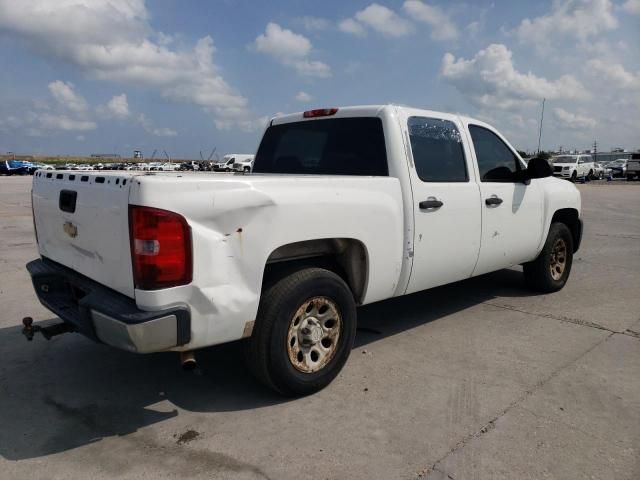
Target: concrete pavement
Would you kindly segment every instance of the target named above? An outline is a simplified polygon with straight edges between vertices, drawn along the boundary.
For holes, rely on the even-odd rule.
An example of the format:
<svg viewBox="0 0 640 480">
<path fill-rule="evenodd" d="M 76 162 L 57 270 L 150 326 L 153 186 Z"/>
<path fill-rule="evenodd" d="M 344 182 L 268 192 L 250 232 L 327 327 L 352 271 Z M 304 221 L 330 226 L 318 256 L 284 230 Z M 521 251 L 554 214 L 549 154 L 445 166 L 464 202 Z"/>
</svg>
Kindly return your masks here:
<svg viewBox="0 0 640 480">
<path fill-rule="evenodd" d="M 25 314 L 40 320 L 52 317 L 36 300 L 23 264 L 36 256 L 29 199 L 29 178 L 0 178 L 0 478 L 61 479 L 111 478 L 304 479 L 411 479 L 416 478 L 503 479 L 636 479 L 640 474 L 640 185 L 582 185 L 585 237 L 565 290 L 542 297 L 526 290 L 519 269 L 505 270 L 456 284 L 361 308 L 356 346 L 342 374 L 327 389 L 309 398 L 285 400 L 256 384 L 243 366 L 238 344 L 208 349 L 198 356 L 204 371 L 199 376 L 182 373 L 175 354 L 133 355 L 93 343 L 75 334 L 26 343 L 17 324 Z"/>
</svg>

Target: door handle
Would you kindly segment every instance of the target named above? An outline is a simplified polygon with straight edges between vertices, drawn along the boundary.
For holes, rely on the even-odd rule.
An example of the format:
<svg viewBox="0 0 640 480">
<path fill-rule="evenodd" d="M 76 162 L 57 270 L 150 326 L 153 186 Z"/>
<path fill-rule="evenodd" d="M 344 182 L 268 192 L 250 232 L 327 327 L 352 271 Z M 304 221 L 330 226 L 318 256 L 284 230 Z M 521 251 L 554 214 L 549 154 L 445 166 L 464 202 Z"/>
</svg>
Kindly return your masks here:
<svg viewBox="0 0 640 480">
<path fill-rule="evenodd" d="M 487 206 L 491 206 L 495 205 L 495 206 L 499 205 L 503 203 L 503 200 L 500 198 L 496 196 L 493 196 L 488 198 L 484 201 Z"/>
<path fill-rule="evenodd" d="M 435 200 L 429 200 L 421 201 L 419 204 L 419 208 L 422 209 L 435 209 L 440 208 L 443 204 L 443 202 L 439 200 L 433 199 Z"/>
</svg>

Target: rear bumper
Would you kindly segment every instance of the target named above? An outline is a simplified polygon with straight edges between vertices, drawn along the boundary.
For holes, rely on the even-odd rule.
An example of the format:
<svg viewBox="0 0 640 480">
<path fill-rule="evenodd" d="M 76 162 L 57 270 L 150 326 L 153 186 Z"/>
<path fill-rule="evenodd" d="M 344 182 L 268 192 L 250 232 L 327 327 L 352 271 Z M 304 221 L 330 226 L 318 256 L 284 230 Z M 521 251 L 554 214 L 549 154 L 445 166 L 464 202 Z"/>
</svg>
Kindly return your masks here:
<svg viewBox="0 0 640 480">
<path fill-rule="evenodd" d="M 167 350 L 191 342 L 191 317 L 188 308 L 174 308 L 158 311 L 144 311 L 137 308 L 134 300 L 110 289 L 50 260 L 42 259 L 33 261 L 27 264 L 27 269 L 31 276 L 35 291 L 41 303 L 80 333 L 96 341 L 104 343 L 123 350 L 140 353 L 147 353 Z"/>
</svg>

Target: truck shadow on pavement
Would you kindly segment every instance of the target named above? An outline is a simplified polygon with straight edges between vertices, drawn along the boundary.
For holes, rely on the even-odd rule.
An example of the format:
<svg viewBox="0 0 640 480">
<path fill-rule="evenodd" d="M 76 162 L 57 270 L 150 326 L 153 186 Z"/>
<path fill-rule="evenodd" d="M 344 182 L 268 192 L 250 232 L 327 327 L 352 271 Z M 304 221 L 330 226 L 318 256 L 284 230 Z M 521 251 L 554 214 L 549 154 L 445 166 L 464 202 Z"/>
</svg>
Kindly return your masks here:
<svg viewBox="0 0 640 480">
<path fill-rule="evenodd" d="M 0 456 L 10 460 L 29 459 L 66 451 L 96 442 L 106 437 L 127 435 L 145 427 L 179 416 L 180 410 L 203 413 L 254 409 L 295 400 L 282 398 L 256 383 L 245 367 L 239 342 L 198 351 L 199 373 L 185 373 L 180 369 L 177 354 L 138 355 L 120 351 L 95 343 L 75 334 L 63 335 L 48 342 L 39 336 L 29 345 L 21 335 L 21 327 L 0 328 Z M 359 326 L 355 347 L 360 347 L 466 309 L 497 297 L 521 297 L 533 294 L 525 288 L 521 272 L 517 270 L 502 271 L 431 290 L 366 306 L 359 309 Z"/>
</svg>

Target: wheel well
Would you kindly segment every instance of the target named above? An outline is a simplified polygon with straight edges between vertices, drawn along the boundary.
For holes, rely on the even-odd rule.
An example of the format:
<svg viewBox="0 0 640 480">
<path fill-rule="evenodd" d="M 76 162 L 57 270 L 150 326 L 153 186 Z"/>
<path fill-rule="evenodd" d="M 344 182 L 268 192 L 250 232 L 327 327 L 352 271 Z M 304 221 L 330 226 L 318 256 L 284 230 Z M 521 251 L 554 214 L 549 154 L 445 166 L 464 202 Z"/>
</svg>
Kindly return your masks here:
<svg viewBox="0 0 640 480">
<path fill-rule="evenodd" d="M 310 240 L 283 245 L 272 252 L 267 261 L 263 277 L 262 289 L 296 270 L 312 267 L 318 267 L 332 271 L 341 277 L 351 289 L 356 303 L 361 304 L 366 292 L 368 273 L 368 259 L 365 246 L 358 240 L 346 238 L 331 238 Z"/>
<path fill-rule="evenodd" d="M 576 209 L 566 208 L 568 209 L 561 209 L 555 212 L 550 223 L 556 222 L 565 224 L 569 229 L 572 235 L 574 249 L 574 253 L 579 248 L 581 233 L 580 231 L 581 227 L 578 212 Z"/>
</svg>

